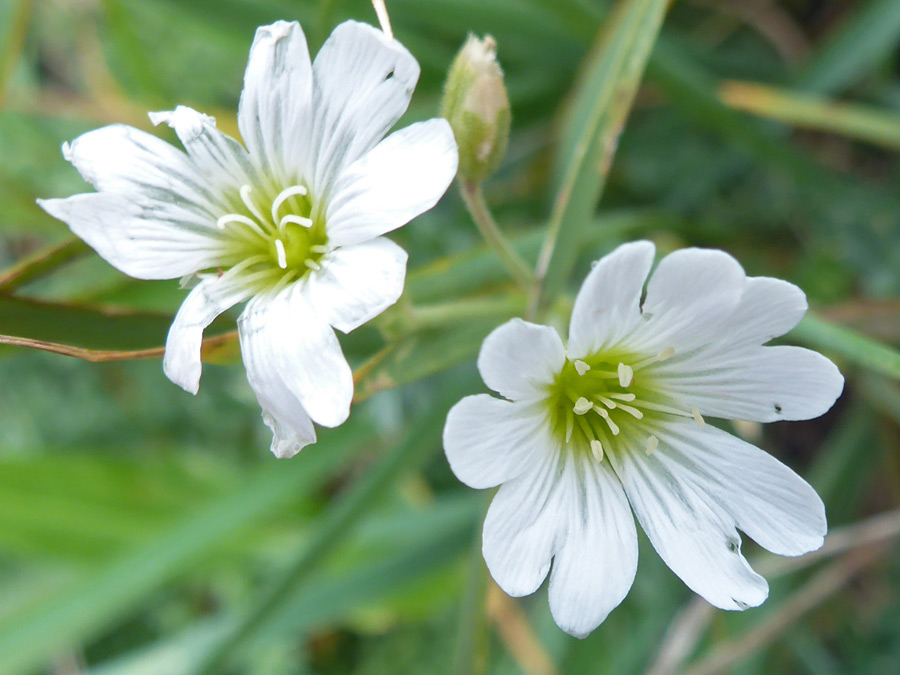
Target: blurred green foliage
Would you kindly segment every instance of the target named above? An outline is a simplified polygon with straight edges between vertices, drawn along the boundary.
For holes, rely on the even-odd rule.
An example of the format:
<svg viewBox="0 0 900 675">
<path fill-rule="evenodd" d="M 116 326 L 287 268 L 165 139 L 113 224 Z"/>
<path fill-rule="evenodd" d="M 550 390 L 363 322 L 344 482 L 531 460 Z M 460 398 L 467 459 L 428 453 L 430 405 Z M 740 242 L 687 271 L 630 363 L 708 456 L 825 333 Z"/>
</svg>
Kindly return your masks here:
<svg viewBox="0 0 900 675">
<path fill-rule="evenodd" d="M 187 673 L 220 654 L 221 672 L 276 673 L 518 672 L 547 662 L 559 672 L 645 673 L 674 643 L 665 636 L 688 630 L 687 651 L 669 663 L 710 664 L 709 657 L 751 647 L 730 672 L 886 673 L 900 663 L 900 564 L 893 538 L 874 546 L 851 545 L 846 555 L 777 574 L 767 604 L 742 614 L 701 614 L 697 602 L 643 541 L 640 568 L 633 592 L 599 629 L 583 642 L 567 637 L 552 622 L 543 593 L 514 603 L 484 594 L 485 568 L 477 551 L 483 496 L 456 483 L 439 448 L 444 414 L 458 396 L 481 389 L 473 358 L 485 333 L 526 306 L 496 259 L 481 243 L 461 200 L 451 191 L 441 204 L 392 236 L 411 253 L 406 297 L 379 320 L 342 340 L 361 382 L 351 420 L 287 463 L 268 455 L 269 437 L 239 363 L 207 364 L 199 396 L 192 398 L 165 380 L 158 360 L 93 363 L 6 346 L 0 347 L 0 672 Z M 602 120 L 617 118 L 602 101 L 615 86 L 637 94 L 607 176 L 578 172 L 577 219 L 561 219 L 567 259 L 554 281 L 550 318 L 559 320 L 589 263 L 625 239 L 652 237 L 663 252 L 686 245 L 717 246 L 737 256 L 750 274 L 784 277 L 804 287 L 817 314 L 792 337 L 823 350 L 840 364 L 849 384 L 841 401 L 824 419 L 741 430 L 813 481 L 825 500 L 833 529 L 900 507 L 900 397 L 896 348 L 900 338 L 900 163 L 890 143 L 900 129 L 900 5 L 894 0 L 762 0 L 754 3 L 683 0 L 671 8 L 657 41 L 653 20 L 627 22 L 618 44 L 646 51 L 647 73 L 616 74 L 603 66 L 601 35 L 612 3 L 601 0 L 387 0 L 395 33 L 423 65 L 420 84 L 404 123 L 435 116 L 447 67 L 469 31 L 495 36 L 512 103 L 513 125 L 507 159 L 485 190 L 500 223 L 529 264 L 536 261 L 577 138 L 615 138 Z M 0 10 L 0 264 L 7 269 L 69 239 L 67 229 L 37 208 L 34 198 L 69 195 L 87 188 L 59 152 L 60 143 L 99 125 L 118 121 L 150 129 L 145 112 L 187 104 L 214 115 L 231 134 L 246 56 L 256 26 L 281 18 L 301 21 L 314 51 L 344 18 L 376 22 L 364 0 L 6 0 Z M 97 349 L 141 349 L 159 346 L 183 295 L 176 282 L 135 282 L 82 250 L 14 284 L 0 283 L 0 333 Z M 737 109 L 721 87 L 732 80 L 773 88 L 786 97 L 779 115 L 754 99 Z M 829 104 L 832 100 L 859 104 L 850 129 Z M 801 120 L 797 107 L 811 93 L 825 106 Z M 785 622 L 784 629 L 756 643 L 753 637 Z M 648 13 L 651 1 L 623 3 Z"/>
</svg>

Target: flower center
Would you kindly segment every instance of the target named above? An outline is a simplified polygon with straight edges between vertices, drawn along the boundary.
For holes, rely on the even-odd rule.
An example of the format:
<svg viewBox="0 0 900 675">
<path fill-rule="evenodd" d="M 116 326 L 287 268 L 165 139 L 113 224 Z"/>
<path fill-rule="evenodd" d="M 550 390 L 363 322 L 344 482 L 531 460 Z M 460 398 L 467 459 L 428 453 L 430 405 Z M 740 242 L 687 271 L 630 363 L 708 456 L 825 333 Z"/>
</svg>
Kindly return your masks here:
<svg viewBox="0 0 900 675">
<path fill-rule="evenodd" d="M 688 411 L 671 404 L 655 385 L 652 366 L 675 356 L 671 348 L 649 357 L 625 353 L 611 352 L 595 354 L 582 360 L 568 360 L 549 389 L 550 420 L 554 431 L 564 437 L 566 445 L 579 452 L 589 452 L 598 461 L 602 461 L 604 454 L 614 450 L 617 437 L 627 428 L 640 430 L 649 418 L 660 419 L 672 416 L 693 418 L 698 424 L 706 424 L 696 407 Z M 646 453 L 651 454 L 658 446 L 658 438 L 645 432 L 641 433 L 646 439 Z"/>
<path fill-rule="evenodd" d="M 329 250 L 324 222 L 315 222 L 311 217 L 313 204 L 304 185 L 290 185 L 272 197 L 274 190 L 268 193 L 248 185 L 242 186 L 233 202 L 235 210 L 218 218 L 216 225 L 227 236 L 234 261 L 229 271 L 243 273 L 265 286 L 275 282 L 280 286 L 304 277 L 312 270 L 320 270 L 320 260 Z"/>
</svg>

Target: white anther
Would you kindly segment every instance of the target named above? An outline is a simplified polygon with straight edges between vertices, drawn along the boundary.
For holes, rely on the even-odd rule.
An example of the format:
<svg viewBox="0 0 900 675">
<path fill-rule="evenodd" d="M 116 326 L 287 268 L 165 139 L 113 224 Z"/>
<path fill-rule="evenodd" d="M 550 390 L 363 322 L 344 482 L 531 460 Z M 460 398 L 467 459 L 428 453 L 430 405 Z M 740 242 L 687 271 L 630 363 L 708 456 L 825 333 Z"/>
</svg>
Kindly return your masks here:
<svg viewBox="0 0 900 675">
<path fill-rule="evenodd" d="M 590 446 L 592 454 L 597 462 L 602 462 L 603 458 L 603 451 L 601 441 L 594 439 L 590 441 Z"/>
<path fill-rule="evenodd" d="M 248 209 L 257 219 L 261 223 L 265 223 L 266 219 L 258 209 L 249 196 L 253 188 L 249 185 L 243 185 L 239 191 L 242 200 Z"/>
<path fill-rule="evenodd" d="M 700 426 L 705 426 L 705 421 L 700 413 L 698 408 L 695 406 L 691 408 L 691 413 L 695 422 Z"/>
<path fill-rule="evenodd" d="M 597 397 L 599 401 L 601 401 L 607 408 L 612 409 L 616 408 L 616 403 L 608 398 L 599 394 Z"/>
<path fill-rule="evenodd" d="M 633 377 L 633 369 L 629 366 L 620 362 L 617 369 L 619 382 L 620 386 L 627 388 L 631 384 Z"/>
<path fill-rule="evenodd" d="M 279 228 L 283 229 L 287 223 L 291 223 L 299 225 L 306 228 L 312 227 L 313 221 L 309 218 L 290 214 L 282 217 L 279 223 Z"/>
<path fill-rule="evenodd" d="M 283 242 L 279 239 L 275 239 L 274 241 L 277 257 L 278 266 L 283 269 L 287 269 L 286 251 Z"/>
<path fill-rule="evenodd" d="M 324 245 L 310 245 L 310 251 L 314 253 L 324 254 L 328 252 L 328 247 Z"/>
<path fill-rule="evenodd" d="M 321 268 L 319 264 L 311 259 L 304 260 L 304 265 L 310 269 L 318 272 Z"/>
<path fill-rule="evenodd" d="M 583 376 L 587 372 L 590 370 L 590 365 L 585 362 L 581 360 L 575 360 L 573 364 L 579 376 Z"/>
<path fill-rule="evenodd" d="M 663 362 L 674 357 L 675 353 L 674 347 L 668 347 L 659 352 L 659 353 L 656 357 L 657 361 Z"/>
<path fill-rule="evenodd" d="M 277 196 L 273 202 L 271 210 L 272 218 L 273 223 L 278 222 L 278 212 L 280 208 L 286 200 L 293 196 L 305 196 L 307 193 L 307 189 L 301 185 L 294 185 L 285 189 Z"/>
<path fill-rule="evenodd" d="M 608 414 L 603 417 L 609 427 L 613 435 L 618 435 L 620 431 L 619 427 L 613 421 Z"/>
<path fill-rule="evenodd" d="M 657 448 L 659 444 L 658 438 L 654 435 L 650 435 L 647 441 L 647 445 L 645 451 L 648 456 L 652 454 Z"/>
<path fill-rule="evenodd" d="M 573 408 L 573 412 L 578 415 L 583 415 L 590 411 L 594 406 L 589 400 L 584 397 L 579 397 L 575 403 Z"/>
</svg>

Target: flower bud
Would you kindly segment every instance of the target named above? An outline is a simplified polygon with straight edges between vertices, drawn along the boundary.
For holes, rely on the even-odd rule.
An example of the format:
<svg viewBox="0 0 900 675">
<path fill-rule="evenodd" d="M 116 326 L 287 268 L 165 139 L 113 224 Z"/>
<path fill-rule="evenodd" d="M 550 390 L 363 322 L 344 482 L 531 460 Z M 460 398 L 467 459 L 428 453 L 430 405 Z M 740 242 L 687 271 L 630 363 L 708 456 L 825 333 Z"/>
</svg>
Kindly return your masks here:
<svg viewBox="0 0 900 675">
<path fill-rule="evenodd" d="M 502 70 L 496 60 L 496 41 L 490 36 L 480 39 L 470 34 L 453 63 L 447 76 L 441 114 L 450 122 L 459 148 L 459 176 L 464 182 L 481 183 L 498 167 L 506 152 L 511 118 L 509 101 L 504 83 Z"/>
</svg>

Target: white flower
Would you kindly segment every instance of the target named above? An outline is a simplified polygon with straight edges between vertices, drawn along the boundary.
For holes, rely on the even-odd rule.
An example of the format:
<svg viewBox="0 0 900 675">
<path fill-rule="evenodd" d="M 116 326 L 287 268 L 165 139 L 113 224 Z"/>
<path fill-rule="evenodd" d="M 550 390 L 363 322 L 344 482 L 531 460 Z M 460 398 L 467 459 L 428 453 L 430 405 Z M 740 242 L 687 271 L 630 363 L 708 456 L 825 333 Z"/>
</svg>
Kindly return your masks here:
<svg viewBox="0 0 900 675">
<path fill-rule="evenodd" d="M 348 333 L 398 300 L 403 288 L 407 254 L 383 236 L 433 206 L 445 191 L 457 170 L 457 150 L 449 125 L 439 118 L 412 125 L 381 140 L 406 110 L 420 70 L 416 61 L 401 44 L 364 23 L 347 22 L 337 27 L 311 64 L 304 34 L 297 23 L 278 22 L 258 29 L 250 52 L 237 120 L 246 147 L 217 130 L 213 119 L 186 107 L 150 115 L 155 125 L 164 122 L 174 129 L 186 153 L 151 135 L 127 126 L 113 125 L 84 134 L 62 149 L 66 157 L 99 192 L 38 202 L 122 272 L 139 279 L 170 279 L 196 274 L 200 279 L 178 312 L 167 339 L 164 366 L 167 377 L 193 394 L 198 390 L 201 371 L 200 348 L 203 330 L 224 310 L 249 299 L 239 321 L 241 346 L 248 377 L 274 435 L 272 452 L 287 458 L 317 438 L 312 422 L 336 427 L 348 417 L 353 390 L 352 375 L 332 327 Z"/>
<path fill-rule="evenodd" d="M 769 589 L 741 555 L 739 529 L 774 553 L 794 556 L 819 548 L 827 528 L 823 503 L 811 487 L 790 469 L 758 448 L 706 423 L 703 416 L 764 422 L 813 418 L 829 409 L 843 388 L 843 377 L 829 360 L 813 351 L 791 346 L 761 346 L 794 327 L 807 309 L 804 293 L 779 279 L 746 277 L 737 261 L 721 251 L 685 249 L 664 257 L 643 289 L 655 255 L 652 243 L 641 242 L 623 245 L 596 263 L 575 300 L 566 348 L 554 329 L 514 319 L 487 336 L 477 363 L 486 384 L 509 401 L 484 394 L 465 398 L 450 411 L 444 433 L 444 447 L 452 469 L 462 482 L 478 489 L 500 486 L 484 522 L 483 553 L 493 578 L 509 595 L 520 596 L 535 592 L 551 568 L 548 600 L 555 620 L 565 632 L 582 638 L 599 625 L 625 597 L 635 577 L 638 549 L 632 510 L 663 561 L 691 588 L 718 608 L 738 610 L 761 604 Z"/>
</svg>

